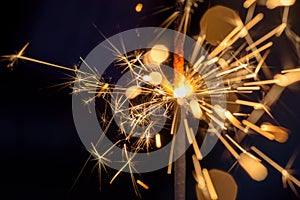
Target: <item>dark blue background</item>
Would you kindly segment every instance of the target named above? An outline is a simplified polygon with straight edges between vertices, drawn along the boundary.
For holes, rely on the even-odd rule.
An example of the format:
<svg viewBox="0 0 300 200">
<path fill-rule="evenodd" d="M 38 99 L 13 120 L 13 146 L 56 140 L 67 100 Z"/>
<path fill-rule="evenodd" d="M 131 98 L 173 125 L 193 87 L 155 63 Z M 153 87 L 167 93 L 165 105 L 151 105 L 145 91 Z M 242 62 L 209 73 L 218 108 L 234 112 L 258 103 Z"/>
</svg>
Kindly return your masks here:
<svg viewBox="0 0 300 200">
<path fill-rule="evenodd" d="M 103 175 L 102 190 L 98 190 L 97 170 L 93 170 L 93 162 L 89 163 L 73 189 L 71 187 L 89 154 L 84 148 L 76 132 L 72 117 L 70 88 L 52 87 L 53 85 L 65 82 L 72 73 L 29 62 L 20 61 L 12 70 L 6 68 L 6 62 L 0 62 L 0 87 L 1 91 L 0 106 L 0 188 L 0 199 L 109 199 L 121 198 L 126 199 L 136 199 L 131 183 L 130 176 L 126 173 L 118 177 L 113 185 L 108 184 L 115 171 L 109 170 L 109 175 Z M 143 1 L 145 9 L 140 13 L 134 12 L 135 0 L 89 0 L 85 1 L 79 0 L 71 1 L 45 0 L 37 1 L 29 0 L 27 1 L 10 1 L 1 5 L 0 54 L 10 54 L 21 48 L 26 42 L 30 42 L 26 55 L 70 67 L 79 62 L 79 56 L 84 57 L 104 39 L 93 26 L 93 22 L 108 37 L 125 30 L 142 26 L 158 26 L 170 13 L 155 15 L 150 14 L 161 6 L 171 5 L 170 1 Z M 293 152 L 299 148 L 300 136 L 300 105 L 299 84 L 295 84 L 284 92 L 276 106 L 272 107 L 274 115 L 282 125 L 291 129 L 292 134 L 287 143 L 281 144 L 267 141 L 259 136 L 247 138 L 244 142 L 244 146 L 256 145 L 282 165 L 286 164 Z M 238 167 L 232 171 L 239 187 L 238 199 L 295 199 L 290 189 L 282 189 L 280 173 L 269 167 L 269 177 L 264 181 L 259 183 L 250 179 L 245 172 Z M 166 168 L 156 172 L 148 173 L 138 177 L 150 186 L 149 191 L 140 190 L 144 199 L 173 199 L 173 177 L 166 174 Z M 282 66 L 284 57 L 288 57 L 294 65 L 299 65 L 299 61 L 293 52 L 291 43 L 284 36 L 275 43 L 274 49 L 267 62 L 275 66 Z M 223 160 L 222 153 L 224 149 L 222 145 L 218 145 L 202 164 L 208 168 L 216 168 L 228 170 L 233 160 Z M 267 24 L 256 34 L 264 33 L 280 23 L 280 8 L 266 13 Z M 195 199 L 194 188 L 195 183 L 191 176 L 193 168 L 189 156 L 188 163 L 187 182 L 188 199 Z M 213 1 L 203 4 L 200 10 L 204 10 L 209 6 L 219 3 L 233 7 L 244 17 L 245 13 L 241 9 L 242 3 L 234 3 L 230 1 Z M 299 18 L 299 4 L 292 9 L 290 22 L 294 30 L 300 32 L 297 25 Z M 300 170 L 300 161 L 299 156 L 294 164 L 294 168 Z M 191 23 L 198 24 L 196 20 Z"/>
</svg>

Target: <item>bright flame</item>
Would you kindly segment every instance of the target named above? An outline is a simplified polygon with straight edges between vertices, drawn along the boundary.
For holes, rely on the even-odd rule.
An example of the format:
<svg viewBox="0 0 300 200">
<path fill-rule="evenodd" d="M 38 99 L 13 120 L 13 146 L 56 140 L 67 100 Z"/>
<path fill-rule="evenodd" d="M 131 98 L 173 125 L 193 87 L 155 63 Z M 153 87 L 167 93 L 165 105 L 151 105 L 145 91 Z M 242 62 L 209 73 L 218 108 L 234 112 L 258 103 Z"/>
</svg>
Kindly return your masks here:
<svg viewBox="0 0 300 200">
<path fill-rule="evenodd" d="M 174 90 L 174 97 L 177 98 L 182 98 L 190 96 L 193 92 L 193 89 L 191 85 L 189 84 L 182 84 L 182 85 L 175 89 Z"/>
</svg>

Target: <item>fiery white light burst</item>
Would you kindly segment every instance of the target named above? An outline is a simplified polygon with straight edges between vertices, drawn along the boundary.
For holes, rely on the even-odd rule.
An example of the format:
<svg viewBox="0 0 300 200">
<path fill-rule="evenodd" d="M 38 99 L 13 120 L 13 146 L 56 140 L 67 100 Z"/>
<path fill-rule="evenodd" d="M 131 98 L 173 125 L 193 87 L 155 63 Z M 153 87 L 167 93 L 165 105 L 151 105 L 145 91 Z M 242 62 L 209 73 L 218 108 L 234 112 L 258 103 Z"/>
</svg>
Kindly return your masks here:
<svg viewBox="0 0 300 200">
<path fill-rule="evenodd" d="M 243 6 L 249 10 L 244 23 L 236 12 L 224 6 L 216 6 L 208 10 L 204 15 L 200 23 L 201 30 L 197 38 L 197 43 L 191 56 L 194 64 L 189 63 L 171 52 L 162 44 L 158 44 L 149 49 L 140 49 L 136 51 L 127 53 L 115 48 L 114 43 L 109 47 L 116 56 L 114 65 L 120 72 L 119 77 L 126 73 L 130 74 L 126 79 L 126 84 L 119 84 L 100 74 L 91 66 L 82 59 L 82 61 L 90 71 L 82 71 L 78 69 L 73 69 L 24 56 L 24 52 L 28 43 L 15 55 L 2 56 L 10 60 L 9 68 L 19 59 L 30 61 L 75 72 L 76 76 L 73 83 L 77 83 L 73 89 L 73 93 L 95 93 L 92 98 L 82 100 L 88 105 L 96 101 L 101 126 L 105 127 L 104 135 L 109 135 L 115 146 L 123 147 L 124 153 L 123 168 L 116 173 L 110 182 L 114 181 L 124 168 L 129 168 L 135 190 L 138 196 L 138 185 L 149 190 L 149 186 L 139 180 L 136 182 L 134 178 L 134 165 L 133 158 L 137 153 L 154 151 L 172 141 L 173 136 L 177 134 L 179 116 L 184 116 L 184 127 L 188 143 L 192 145 L 194 152 L 192 159 L 195 169 L 196 189 L 198 198 L 211 199 L 222 199 L 223 195 L 218 185 L 219 179 L 214 176 L 217 172 L 201 168 L 200 164 L 203 157 L 199 147 L 203 141 L 197 140 L 186 116 L 191 116 L 208 124 L 212 121 L 224 131 L 222 132 L 211 126 L 205 133 L 216 135 L 237 162 L 254 181 L 262 181 L 267 177 L 268 172 L 262 161 L 239 144 L 245 136 L 251 134 L 258 134 L 268 140 L 284 143 L 288 140 L 290 132 L 279 124 L 273 116 L 271 106 L 281 94 L 284 88 L 300 80 L 300 73 L 298 69 L 285 70 L 269 79 L 263 80 L 261 75 L 268 66 L 265 62 L 273 44 L 269 39 L 273 37 L 278 37 L 285 32 L 287 27 L 288 7 L 293 5 L 295 1 L 266 1 L 265 5 L 271 9 L 280 6 L 284 9 L 282 23 L 254 41 L 249 31 L 263 20 L 263 13 L 254 14 L 256 0 L 246 0 Z M 174 12 L 162 25 L 168 28 L 181 15 L 180 21 L 177 25 L 180 32 L 187 34 L 189 28 L 193 7 L 198 6 L 199 2 L 194 0 L 181 1 L 182 8 Z M 256 148 L 252 146 L 252 150 L 281 173 L 284 181 L 288 183 L 297 194 L 294 184 L 299 187 L 298 180 Z M 106 157 L 113 147 L 108 147 L 106 152 L 101 155 L 96 151 L 97 144 L 93 144 L 94 148 L 90 150 L 100 167 L 111 161 Z M 227 108 L 212 104 L 210 96 L 217 96 L 221 94 L 226 94 L 228 98 L 226 102 Z M 171 65 L 181 59 L 181 67 L 174 65 L 175 71 L 180 68 L 170 80 L 162 65 Z M 235 183 L 233 182 L 229 191 L 232 197 L 236 198 Z M 265 112 L 270 120 L 262 123 L 257 123 Z M 202 47 L 206 49 L 209 55 L 197 56 Z M 115 119 L 118 123 L 119 127 L 111 134 L 111 128 L 114 124 Z M 141 12 L 143 4 L 139 4 L 135 6 L 136 12 Z M 170 161 L 176 147 L 172 143 L 170 155 Z M 226 30 L 226 35 L 217 33 L 218 28 Z M 231 108 L 241 106 L 248 108 L 240 111 Z M 186 113 L 180 113 L 178 107 L 183 107 Z M 172 172 L 172 164 L 169 163 L 168 173 Z M 261 96 L 258 101 L 253 101 L 252 94 L 255 98 Z M 218 87 L 221 79 L 224 87 Z M 208 89 L 207 84 L 215 86 Z M 222 123 L 222 119 L 226 119 L 226 123 Z"/>
</svg>

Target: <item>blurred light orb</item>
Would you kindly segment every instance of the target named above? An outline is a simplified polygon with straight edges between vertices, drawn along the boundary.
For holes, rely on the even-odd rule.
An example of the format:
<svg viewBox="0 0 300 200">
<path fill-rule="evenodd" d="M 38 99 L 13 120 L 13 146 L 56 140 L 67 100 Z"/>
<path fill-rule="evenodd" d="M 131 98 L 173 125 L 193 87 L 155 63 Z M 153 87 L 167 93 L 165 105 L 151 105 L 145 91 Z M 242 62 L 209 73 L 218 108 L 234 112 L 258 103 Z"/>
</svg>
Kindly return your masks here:
<svg viewBox="0 0 300 200">
<path fill-rule="evenodd" d="M 162 83 L 162 81 L 163 77 L 162 77 L 161 73 L 157 72 L 151 72 L 149 76 L 150 76 L 150 83 L 154 85 L 158 85 Z"/>
<path fill-rule="evenodd" d="M 139 13 L 140 12 L 141 12 L 143 8 L 143 4 L 142 3 L 138 3 L 137 5 L 136 3 L 135 10 L 135 11 Z"/>
<path fill-rule="evenodd" d="M 295 0 L 267 0 L 266 3 L 266 7 L 269 9 L 273 9 L 280 6 L 292 6 L 295 2 Z"/>
<path fill-rule="evenodd" d="M 168 48 L 166 46 L 162 45 L 156 45 L 154 46 L 153 46 L 150 52 L 150 56 L 153 61 L 159 64 L 160 63 L 164 62 L 168 57 L 169 55 Z"/>
</svg>

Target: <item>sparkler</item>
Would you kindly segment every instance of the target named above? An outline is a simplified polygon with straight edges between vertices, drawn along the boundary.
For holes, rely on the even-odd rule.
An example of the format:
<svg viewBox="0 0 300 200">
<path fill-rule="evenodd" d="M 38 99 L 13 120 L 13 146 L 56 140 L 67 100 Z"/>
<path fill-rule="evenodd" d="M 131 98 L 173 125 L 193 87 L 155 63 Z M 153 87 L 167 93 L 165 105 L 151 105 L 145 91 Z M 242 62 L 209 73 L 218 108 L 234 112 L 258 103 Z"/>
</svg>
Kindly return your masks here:
<svg viewBox="0 0 300 200">
<path fill-rule="evenodd" d="M 28 43 L 16 54 L 3 56 L 10 61 L 8 67 L 12 67 L 18 59 L 34 62 L 52 67 L 75 72 L 73 94 L 92 93 L 93 97 L 82 101 L 87 105 L 100 101 L 104 107 L 99 109 L 102 126 L 106 127 L 96 144 L 92 144 L 91 154 L 96 159 L 100 169 L 110 162 L 109 155 L 114 147 L 122 148 L 123 155 L 122 166 L 109 182 L 113 183 L 125 168 L 130 172 L 134 188 L 138 197 L 138 185 L 145 189 L 150 189 L 148 185 L 140 180 L 135 181 L 135 156 L 141 152 L 150 153 L 165 146 L 165 138 L 172 137 L 167 173 L 171 173 L 173 157 L 186 141 L 184 136 L 180 144 L 175 142 L 181 117 L 183 118 L 184 130 L 188 143 L 192 145 L 194 152 L 192 159 L 195 170 L 195 177 L 200 194 L 205 199 L 222 199 L 224 194 L 214 186 L 219 180 L 205 168 L 201 168 L 200 162 L 205 159 L 200 146 L 205 141 L 197 141 L 196 134 L 188 119 L 188 115 L 197 120 L 201 120 L 208 124 L 215 124 L 207 130 L 206 135 L 211 134 L 217 137 L 220 141 L 252 179 L 256 181 L 263 181 L 268 175 L 267 169 L 260 160 L 245 149 L 240 143 L 242 138 L 246 135 L 257 133 L 267 139 L 283 143 L 288 140 L 289 132 L 286 128 L 267 122 L 260 125 L 256 123 L 265 112 L 274 121 L 271 106 L 281 94 L 284 88 L 300 80 L 299 69 L 283 70 L 272 79 L 261 80 L 258 73 L 266 66 L 265 61 L 274 42 L 266 42 L 273 36 L 279 37 L 287 27 L 289 7 L 293 5 L 295 1 L 267 1 L 266 6 L 271 9 L 280 6 L 284 6 L 284 12 L 281 24 L 255 41 L 253 41 L 249 31 L 263 19 L 263 14 L 252 15 L 256 4 L 256 0 L 247 0 L 243 3 L 245 8 L 249 8 L 245 25 L 235 12 L 222 6 L 217 6 L 208 10 L 200 23 L 201 29 L 189 63 L 184 60 L 183 53 L 184 39 L 175 35 L 175 52 L 168 53 L 170 49 L 160 43 L 150 48 L 127 53 L 125 45 L 123 51 L 117 48 L 108 39 L 110 51 L 115 55 L 115 67 L 122 68 L 120 76 L 128 72 L 127 84 L 116 84 L 99 74 L 96 69 L 82 58 L 82 62 L 90 71 L 85 71 L 75 68 L 71 68 L 24 56 Z M 255 102 L 245 99 L 238 99 L 233 102 L 228 101 L 223 103 L 246 106 L 250 108 L 252 113 L 239 113 L 212 103 L 211 98 L 226 94 L 251 95 L 258 91 L 269 92 L 260 102 Z M 175 11 L 163 24 L 167 28 L 177 19 L 177 29 L 187 36 L 193 6 L 198 5 L 199 1 L 191 0 L 178 2 L 184 8 Z M 224 20 L 229 23 L 227 34 L 221 37 L 212 34 L 209 25 L 212 16 L 226 13 L 228 18 Z M 290 174 L 256 148 L 252 147 L 253 151 L 278 170 L 289 184 L 293 183 L 300 188 L 299 180 Z M 117 140 L 103 153 L 98 152 L 97 147 L 105 136 L 111 134 L 113 122 L 116 118 L 119 126 L 112 140 Z M 169 79 L 162 65 L 168 64 L 172 59 L 175 73 L 173 81 Z M 233 127 L 235 127 L 235 138 L 231 138 L 228 134 L 221 133 L 220 128 L 224 133 Z M 198 56 L 202 46 L 208 51 L 207 55 Z M 138 3 L 135 8 L 136 12 L 141 12 L 144 4 Z M 262 87 L 266 85 L 274 85 L 269 91 Z M 236 49 L 236 43 L 245 42 L 245 44 Z M 183 108 L 186 112 L 181 113 L 179 107 Z M 238 153 L 235 148 L 239 149 L 243 153 Z M 162 132 L 156 132 L 158 126 Z M 179 174 L 185 172 L 174 170 Z M 221 83 L 225 87 L 219 87 Z M 161 118 L 166 119 L 162 123 Z"/>
</svg>

